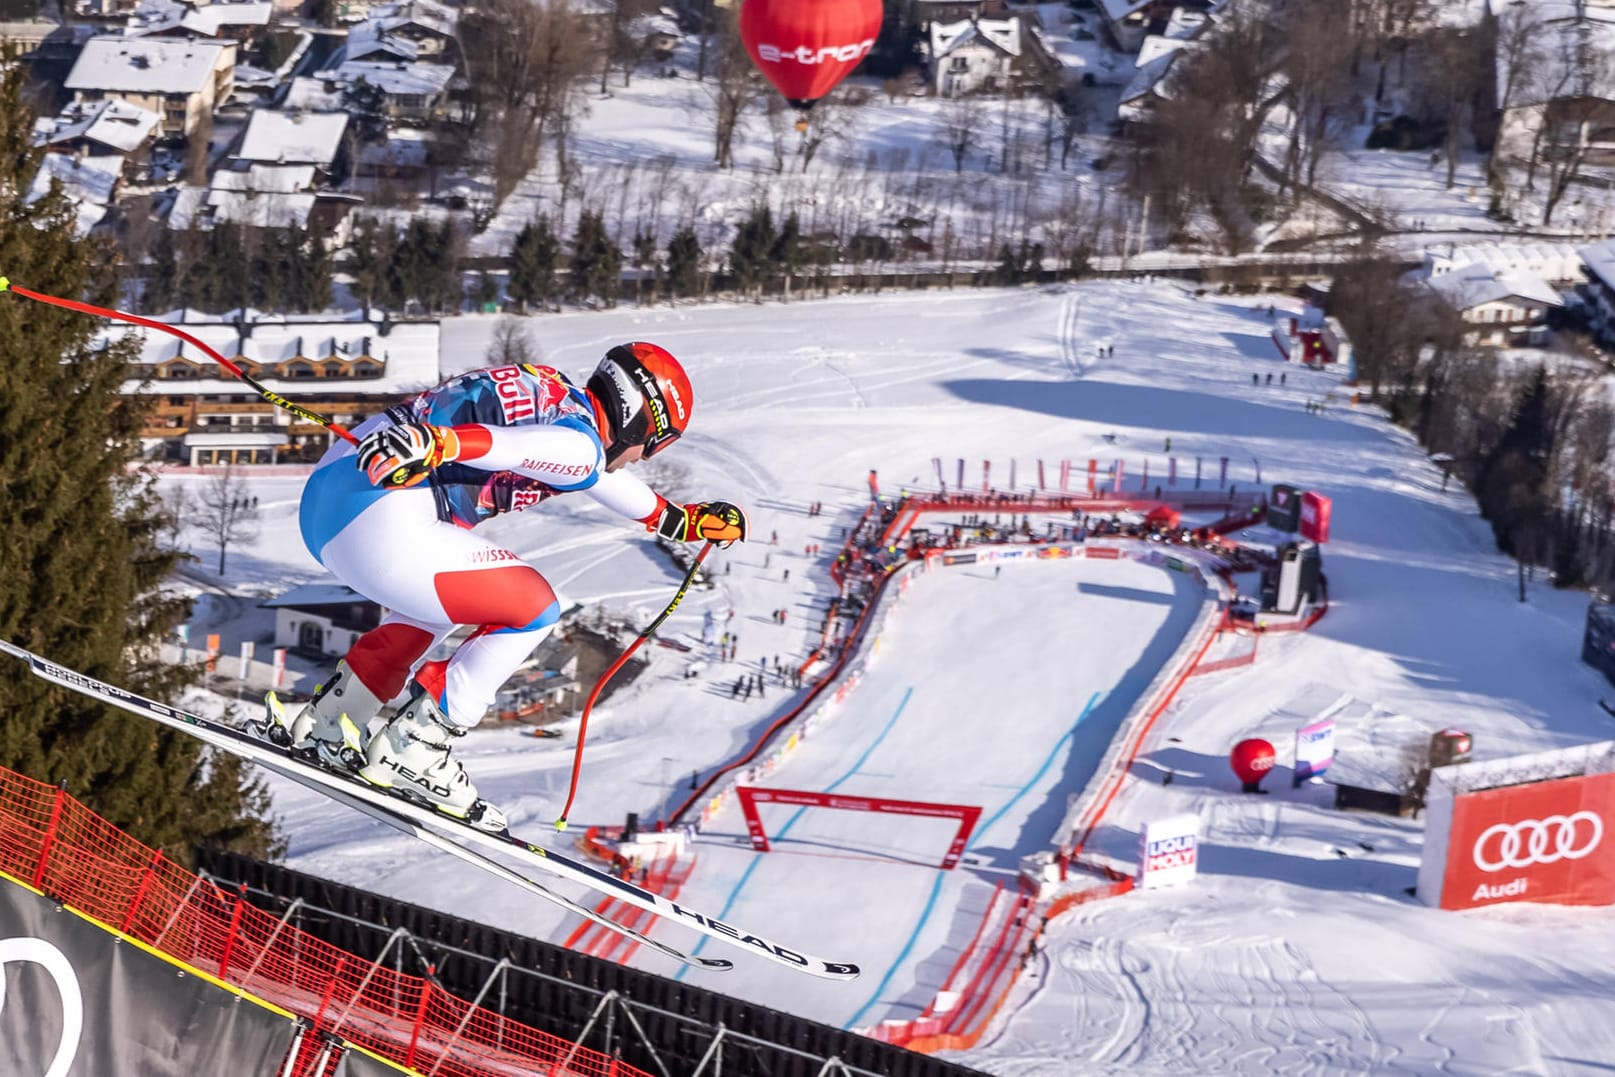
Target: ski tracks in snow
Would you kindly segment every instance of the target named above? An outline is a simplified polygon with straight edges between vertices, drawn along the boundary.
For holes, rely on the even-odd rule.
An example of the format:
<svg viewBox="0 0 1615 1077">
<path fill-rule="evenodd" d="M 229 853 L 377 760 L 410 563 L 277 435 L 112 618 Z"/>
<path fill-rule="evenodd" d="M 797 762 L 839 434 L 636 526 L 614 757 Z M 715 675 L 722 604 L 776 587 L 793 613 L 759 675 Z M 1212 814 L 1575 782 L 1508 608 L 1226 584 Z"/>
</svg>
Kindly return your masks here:
<svg viewBox="0 0 1615 1077">
<path fill-rule="evenodd" d="M 1063 1031 L 1065 1059 L 1083 1059 L 1102 1072 L 1154 1072 L 1327 1073 L 1372 1071 L 1387 1063 L 1368 1016 L 1352 999 L 1320 978 L 1304 953 L 1282 937 L 1283 921 L 1294 916 L 1287 909 L 1272 909 L 1275 933 L 1253 936 L 1214 914 L 1171 908 L 1140 917 L 1136 898 L 1091 913 L 1077 929 L 1083 938 L 1048 950 L 1056 965 L 1049 973 L 1072 983 L 1076 1009 Z"/>
</svg>

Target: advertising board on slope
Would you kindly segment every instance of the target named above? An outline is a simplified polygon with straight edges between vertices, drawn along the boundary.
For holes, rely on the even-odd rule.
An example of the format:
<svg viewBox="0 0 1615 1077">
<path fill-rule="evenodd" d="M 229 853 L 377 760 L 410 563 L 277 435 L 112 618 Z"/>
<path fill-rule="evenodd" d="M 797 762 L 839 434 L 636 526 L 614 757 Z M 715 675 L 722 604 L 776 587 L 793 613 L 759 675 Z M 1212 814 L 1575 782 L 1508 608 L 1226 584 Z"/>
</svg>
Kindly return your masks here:
<svg viewBox="0 0 1615 1077">
<path fill-rule="evenodd" d="M 1615 773 L 1560 778 L 1459 794 L 1453 802 L 1439 906 L 1446 909 L 1464 909 L 1511 901 L 1588 905 L 1615 905 Z"/>
<path fill-rule="evenodd" d="M 1186 883 L 1193 879 L 1197 871 L 1199 818 L 1192 814 L 1184 814 L 1146 822 L 1140 835 L 1140 854 L 1137 881 L 1138 888 L 1147 889 Z"/>
</svg>

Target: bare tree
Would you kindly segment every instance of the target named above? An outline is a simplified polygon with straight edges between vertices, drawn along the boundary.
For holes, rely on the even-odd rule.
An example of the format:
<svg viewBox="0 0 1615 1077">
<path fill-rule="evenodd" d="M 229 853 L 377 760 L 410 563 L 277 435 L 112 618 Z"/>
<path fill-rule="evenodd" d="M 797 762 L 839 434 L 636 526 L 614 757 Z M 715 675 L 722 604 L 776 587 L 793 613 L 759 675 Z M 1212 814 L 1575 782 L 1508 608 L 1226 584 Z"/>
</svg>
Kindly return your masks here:
<svg viewBox="0 0 1615 1077">
<path fill-rule="evenodd" d="M 954 160 L 956 174 L 961 173 L 964 161 L 970 150 L 980 145 L 986 121 L 986 105 L 981 98 L 970 95 L 959 95 L 949 99 L 941 113 L 941 130 L 944 144 Z"/>
<path fill-rule="evenodd" d="M 212 475 L 203 484 L 198 493 L 194 527 L 212 540 L 218 552 L 218 575 L 224 576 L 227 549 L 231 542 L 249 542 L 257 539 L 259 515 L 256 496 L 250 494 L 250 487 L 243 477 L 230 466 Z"/>
<path fill-rule="evenodd" d="M 1474 102 L 1490 78 L 1486 43 L 1481 35 L 1459 30 L 1437 30 L 1425 38 L 1426 70 L 1427 77 L 1421 89 L 1424 110 L 1445 127 L 1444 152 L 1446 159 L 1446 187 L 1454 186 L 1457 161 L 1462 145 L 1462 137 L 1472 119 Z"/>
<path fill-rule="evenodd" d="M 714 159 L 721 170 L 733 167 L 733 143 L 747 107 L 763 92 L 761 79 L 745 50 L 739 34 L 737 15 L 729 10 L 718 12 L 717 70 L 714 85 L 711 91 L 715 106 L 715 136 Z"/>
<path fill-rule="evenodd" d="M 1491 26 L 1493 37 L 1492 52 L 1495 59 L 1497 129 L 1484 132 L 1483 141 L 1491 146 L 1487 167 L 1489 182 L 1495 187 L 1503 181 L 1499 157 L 1506 152 L 1505 143 L 1509 113 L 1528 92 L 1537 78 L 1544 57 L 1542 20 L 1538 8 L 1525 4 L 1509 4 Z"/>
<path fill-rule="evenodd" d="M 1286 10 L 1286 44 L 1280 64 L 1292 115 L 1291 136 L 1285 157 L 1283 173 L 1286 183 L 1313 185 L 1318 165 L 1332 130 L 1351 103 L 1349 94 L 1352 24 L 1349 10 L 1338 4 L 1287 6 Z"/>
<path fill-rule="evenodd" d="M 1546 160 L 1548 185 L 1543 212 L 1543 224 L 1547 225 L 1571 185 L 1578 177 L 1591 149 L 1593 131 L 1615 124 L 1615 108 L 1605 98 L 1605 88 L 1615 74 L 1615 60 L 1604 50 L 1595 47 L 1578 34 L 1570 94 L 1549 101 L 1541 123 L 1547 134 Z"/>
<path fill-rule="evenodd" d="M 1269 82 L 1278 65 L 1280 31 L 1233 7 L 1197 50 L 1183 54 L 1167 74 L 1169 93 L 1154 106 L 1135 134 L 1128 186 L 1135 197 L 1150 197 L 1166 223 L 1169 234 L 1181 235 L 1195 210 L 1203 213 L 1218 227 L 1222 249 L 1232 254 L 1247 249 L 1256 226 L 1252 211 L 1258 192 L 1249 179 L 1256 157 L 1256 139 L 1275 98 L 1268 95 Z"/>
<path fill-rule="evenodd" d="M 581 14 L 572 9 L 568 0 L 491 0 L 468 13 L 459 26 L 466 56 L 471 58 L 475 83 L 481 98 L 478 114 L 490 147 L 495 184 L 495 204 L 502 202 L 537 161 L 544 139 L 564 128 L 566 119 L 577 106 L 575 99 L 579 80 L 597 69 L 598 47 Z"/>
<path fill-rule="evenodd" d="M 187 485 L 175 483 L 163 488 L 160 495 L 162 507 L 162 532 L 170 547 L 178 549 L 181 538 L 188 526 L 194 499 Z"/>
<path fill-rule="evenodd" d="M 827 142 L 836 141 L 849 144 L 855 140 L 858 128 L 859 108 L 867 101 L 867 91 L 843 86 L 836 89 L 815 104 L 806 116 L 807 126 L 802 132 L 798 151 L 802 159 L 802 172 L 806 172 L 817 154 Z"/>
<path fill-rule="evenodd" d="M 513 315 L 504 315 L 496 324 L 485 357 L 490 365 L 509 366 L 542 361 L 541 352 L 533 338 L 527 320 Z"/>
</svg>

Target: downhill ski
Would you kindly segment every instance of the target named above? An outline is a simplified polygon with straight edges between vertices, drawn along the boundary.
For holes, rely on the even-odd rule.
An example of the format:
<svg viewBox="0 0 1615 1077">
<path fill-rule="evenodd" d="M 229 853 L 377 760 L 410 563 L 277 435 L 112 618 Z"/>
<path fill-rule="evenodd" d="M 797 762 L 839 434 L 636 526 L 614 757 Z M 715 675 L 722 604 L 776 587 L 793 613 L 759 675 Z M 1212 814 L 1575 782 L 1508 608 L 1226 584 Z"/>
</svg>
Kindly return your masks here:
<svg viewBox="0 0 1615 1077">
<path fill-rule="evenodd" d="M 786 947 L 766 937 L 726 923 L 576 859 L 508 833 L 486 831 L 408 799 L 293 757 L 289 752 L 236 728 L 156 702 L 65 667 L 1 639 L 0 650 L 28 662 L 34 675 L 194 737 L 210 745 L 252 761 L 426 841 L 478 867 L 549 899 L 566 900 L 497 862 L 427 829 L 439 827 L 486 849 L 511 855 L 527 866 L 582 885 L 794 970 L 833 980 L 851 980 L 860 974 L 855 963 L 832 961 Z M 649 946 L 678 959 L 717 969 L 730 965 L 692 956 L 645 938 Z M 626 933 L 631 930 L 604 917 L 609 927 Z M 587 908 L 576 901 L 565 905 L 574 912 Z"/>
</svg>

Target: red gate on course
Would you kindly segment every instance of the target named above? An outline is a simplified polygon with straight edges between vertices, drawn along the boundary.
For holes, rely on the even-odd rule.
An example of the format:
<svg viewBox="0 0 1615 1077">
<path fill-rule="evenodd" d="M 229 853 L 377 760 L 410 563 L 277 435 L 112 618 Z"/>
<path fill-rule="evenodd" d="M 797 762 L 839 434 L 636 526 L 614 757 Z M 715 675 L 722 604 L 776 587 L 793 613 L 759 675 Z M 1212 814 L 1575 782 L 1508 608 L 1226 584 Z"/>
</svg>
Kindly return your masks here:
<svg viewBox="0 0 1615 1077">
<path fill-rule="evenodd" d="M 759 852 L 769 852 L 770 846 L 756 807 L 757 803 L 775 803 L 858 811 L 959 819 L 959 827 L 940 866 L 943 870 L 956 867 L 982 810 L 980 806 L 974 806 L 900 800 L 886 798 L 853 796 L 802 790 L 769 789 L 740 785 L 736 788 L 753 848 Z"/>
</svg>

